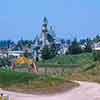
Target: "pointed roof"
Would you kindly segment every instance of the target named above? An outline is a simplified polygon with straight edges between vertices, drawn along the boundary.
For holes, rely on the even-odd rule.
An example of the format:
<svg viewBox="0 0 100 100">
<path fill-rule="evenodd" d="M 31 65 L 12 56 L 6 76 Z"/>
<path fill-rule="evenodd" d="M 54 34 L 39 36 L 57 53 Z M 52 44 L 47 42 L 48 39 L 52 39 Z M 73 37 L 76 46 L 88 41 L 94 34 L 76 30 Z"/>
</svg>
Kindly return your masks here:
<svg viewBox="0 0 100 100">
<path fill-rule="evenodd" d="M 48 22 L 47 18 L 45 17 L 44 16 L 43 22 L 47 24 Z"/>
<path fill-rule="evenodd" d="M 30 60 L 24 56 L 22 57 L 20 57 L 20 58 L 16 60 L 16 64 L 32 64 L 33 63 L 32 60 Z"/>
</svg>

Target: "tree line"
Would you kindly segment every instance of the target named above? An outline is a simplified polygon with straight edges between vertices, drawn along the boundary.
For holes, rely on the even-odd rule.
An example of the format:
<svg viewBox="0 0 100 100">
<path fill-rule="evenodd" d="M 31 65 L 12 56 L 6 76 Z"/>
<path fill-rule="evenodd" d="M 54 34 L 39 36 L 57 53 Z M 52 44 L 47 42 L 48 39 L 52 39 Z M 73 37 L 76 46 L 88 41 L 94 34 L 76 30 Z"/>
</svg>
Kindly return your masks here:
<svg viewBox="0 0 100 100">
<path fill-rule="evenodd" d="M 61 40 L 61 45 L 67 44 L 68 50 L 66 53 L 67 54 L 79 54 L 85 52 L 92 52 L 92 47 L 93 43 L 95 43 L 100 42 L 100 36 L 98 35 L 92 39 L 90 38 L 84 39 L 80 39 L 78 42 L 77 38 L 73 39 L 73 41 L 69 40 L 61 39 L 60 42 Z M 19 40 L 16 44 L 14 41 L 10 40 L 1 40 L 0 43 L 0 48 L 6 47 L 7 48 L 13 48 L 11 49 L 16 50 L 20 49 L 20 51 L 23 47 L 32 48 L 33 44 L 34 46 L 35 41 L 33 40 L 24 40 L 23 39 Z M 59 47 L 58 45 L 57 47 L 55 42 L 52 42 L 54 43 L 50 46 L 49 47 L 47 46 L 44 47 L 41 52 L 43 60 L 44 59 L 48 59 L 52 58 L 57 55 L 57 50 L 61 49 Z"/>
</svg>

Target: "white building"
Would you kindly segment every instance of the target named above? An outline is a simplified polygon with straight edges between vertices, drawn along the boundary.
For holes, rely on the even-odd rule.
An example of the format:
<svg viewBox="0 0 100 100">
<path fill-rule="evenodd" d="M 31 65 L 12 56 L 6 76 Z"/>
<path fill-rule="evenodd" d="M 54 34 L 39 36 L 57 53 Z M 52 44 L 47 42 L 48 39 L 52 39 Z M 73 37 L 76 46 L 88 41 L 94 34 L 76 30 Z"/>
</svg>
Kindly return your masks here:
<svg viewBox="0 0 100 100">
<path fill-rule="evenodd" d="M 12 56 L 18 58 L 26 52 L 24 51 L 8 51 L 8 56 Z"/>
<path fill-rule="evenodd" d="M 96 43 L 94 43 L 92 47 L 92 49 L 96 51 L 100 50 L 100 42 Z"/>
</svg>

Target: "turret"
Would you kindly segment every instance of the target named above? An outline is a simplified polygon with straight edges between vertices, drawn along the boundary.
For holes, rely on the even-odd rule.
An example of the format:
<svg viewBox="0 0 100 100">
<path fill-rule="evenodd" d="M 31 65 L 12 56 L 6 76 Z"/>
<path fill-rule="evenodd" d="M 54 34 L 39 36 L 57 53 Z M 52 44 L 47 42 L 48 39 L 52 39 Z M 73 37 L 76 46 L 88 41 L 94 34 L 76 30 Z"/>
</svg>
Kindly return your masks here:
<svg viewBox="0 0 100 100">
<path fill-rule="evenodd" d="M 44 17 L 42 27 L 42 36 L 43 46 L 47 45 L 48 43 L 47 37 L 48 33 L 48 21 L 46 17 Z"/>
</svg>

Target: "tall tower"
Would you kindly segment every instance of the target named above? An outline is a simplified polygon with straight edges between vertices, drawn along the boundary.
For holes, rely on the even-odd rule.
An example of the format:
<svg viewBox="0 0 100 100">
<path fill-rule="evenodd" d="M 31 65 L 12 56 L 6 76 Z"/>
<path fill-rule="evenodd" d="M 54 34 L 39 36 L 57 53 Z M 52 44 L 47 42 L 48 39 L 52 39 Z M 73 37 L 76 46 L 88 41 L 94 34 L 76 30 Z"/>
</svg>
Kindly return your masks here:
<svg viewBox="0 0 100 100">
<path fill-rule="evenodd" d="M 47 34 L 48 36 L 48 21 L 46 17 L 44 17 L 42 27 L 42 36 L 43 46 L 47 45 L 48 43 Z"/>
</svg>

